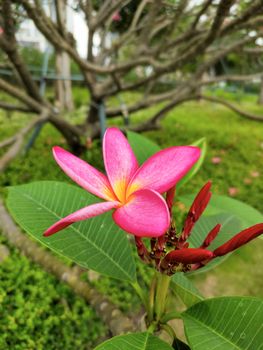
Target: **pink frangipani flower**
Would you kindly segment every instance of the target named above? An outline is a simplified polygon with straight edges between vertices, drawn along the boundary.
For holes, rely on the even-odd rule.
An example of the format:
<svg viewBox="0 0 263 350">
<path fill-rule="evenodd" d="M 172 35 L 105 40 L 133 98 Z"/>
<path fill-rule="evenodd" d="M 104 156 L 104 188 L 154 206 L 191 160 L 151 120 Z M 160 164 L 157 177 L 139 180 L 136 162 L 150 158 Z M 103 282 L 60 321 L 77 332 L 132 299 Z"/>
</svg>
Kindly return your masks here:
<svg viewBox="0 0 263 350">
<path fill-rule="evenodd" d="M 115 12 L 112 17 L 112 21 L 119 22 L 120 22 L 122 18 L 119 12 Z"/>
<path fill-rule="evenodd" d="M 103 142 L 103 150 L 104 162 L 107 176 L 100 172 L 84 161 L 78 158 L 67 151 L 57 146 L 53 148 L 54 157 L 57 163 L 68 176 L 79 185 L 89 192 L 105 200 L 105 201 L 85 207 L 71 214 L 55 223 L 44 232 L 45 237 L 51 235 L 78 221 L 88 219 L 114 209 L 113 218 L 116 224 L 124 230 L 136 236 L 143 237 L 159 237 L 166 232 L 170 224 L 170 215 L 168 206 L 161 194 L 169 190 L 184 176 L 200 157 L 200 148 L 188 146 L 171 147 L 158 152 L 152 156 L 140 167 L 132 150 L 126 138 L 119 129 L 113 127 L 106 130 Z"/>
</svg>

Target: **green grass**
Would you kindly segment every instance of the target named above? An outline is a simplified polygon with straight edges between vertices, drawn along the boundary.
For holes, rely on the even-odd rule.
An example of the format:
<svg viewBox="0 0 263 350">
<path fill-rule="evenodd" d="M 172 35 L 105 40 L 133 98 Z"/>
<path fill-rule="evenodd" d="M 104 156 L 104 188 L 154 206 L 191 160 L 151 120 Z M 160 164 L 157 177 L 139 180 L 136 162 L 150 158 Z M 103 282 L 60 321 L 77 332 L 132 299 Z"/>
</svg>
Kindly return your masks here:
<svg viewBox="0 0 263 350">
<path fill-rule="evenodd" d="M 0 263 L 0 350 L 5 349 L 7 343 L 11 349 L 60 349 L 54 345 L 59 337 L 61 349 L 83 349 L 91 346 L 99 335 L 105 331 L 102 324 L 96 317 L 93 310 L 77 297 L 65 286 L 20 255 L 18 251 L 12 250 L 11 256 L 4 262 Z M 203 102 L 190 102 L 182 105 L 169 113 L 162 123 L 162 130 L 144 133 L 163 147 L 174 145 L 190 144 L 197 139 L 206 136 L 208 144 L 208 152 L 203 167 L 195 177 L 181 190 L 185 193 L 195 192 L 210 178 L 213 183 L 213 192 L 226 195 L 231 187 L 237 188 L 236 198 L 245 202 L 262 211 L 263 130 L 261 123 L 242 118 L 221 106 Z M 214 270 L 194 277 L 196 283 L 205 295 L 247 295 L 262 296 L 263 284 L 263 277 L 261 268 L 263 241 L 258 239 L 232 255 L 229 259 Z M 63 139 L 53 127 L 45 125 L 35 145 L 27 155 L 17 158 L 0 177 L 1 192 L 5 193 L 4 187 L 39 180 L 58 180 L 70 182 L 56 164 L 51 155 L 51 147 L 55 144 L 65 145 Z M 100 291 L 106 294 L 125 311 L 132 311 L 139 307 L 139 302 L 133 291 L 123 283 L 117 282 L 101 276 L 94 284 Z M 7 120 L 5 113 L 0 113 L 1 140 L 9 136 L 26 122 L 29 116 L 14 113 Z M 209 92 L 230 99 L 254 113 L 263 114 L 259 106 L 255 105 L 256 96 L 219 91 Z M 93 149 L 82 157 L 97 167 L 102 169 L 103 166 L 99 142 L 94 142 Z M 136 113 L 130 120 L 134 123 L 151 116 L 161 106 L 156 106 L 145 111 Z M 85 108 L 81 106 L 76 113 L 66 116 L 78 122 L 85 117 Z M 147 282 L 151 273 L 148 268 L 139 263 L 137 264 L 142 276 L 142 280 Z M 78 88 L 75 93 L 78 99 L 78 106 L 89 98 L 85 91 Z M 122 98 L 128 103 L 137 99 L 140 95 L 125 93 Z M 221 162 L 216 165 L 211 162 L 213 157 L 221 157 Z M 111 120 L 111 124 L 122 124 L 119 120 Z M 111 105 L 118 105 L 119 101 L 112 100 Z M 261 176 L 255 177 L 258 172 Z"/>
</svg>

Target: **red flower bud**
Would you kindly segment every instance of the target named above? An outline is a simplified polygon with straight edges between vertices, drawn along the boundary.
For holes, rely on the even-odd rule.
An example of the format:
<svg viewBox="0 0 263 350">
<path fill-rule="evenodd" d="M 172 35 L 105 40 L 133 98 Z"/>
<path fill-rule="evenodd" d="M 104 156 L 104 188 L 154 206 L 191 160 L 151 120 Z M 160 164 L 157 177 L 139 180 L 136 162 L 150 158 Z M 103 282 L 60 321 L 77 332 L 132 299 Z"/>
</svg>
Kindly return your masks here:
<svg viewBox="0 0 263 350">
<path fill-rule="evenodd" d="M 207 248 L 212 242 L 216 237 L 219 232 L 221 228 L 221 224 L 217 224 L 208 234 L 204 241 L 200 247 L 201 248 Z"/>
<path fill-rule="evenodd" d="M 182 248 L 184 249 L 176 250 L 172 251 L 167 254 L 163 260 L 167 263 L 172 263 L 170 264 L 178 263 L 191 264 L 200 262 L 205 260 L 210 259 L 213 257 L 213 253 L 210 251 L 204 249 L 198 248 Z"/>
<path fill-rule="evenodd" d="M 175 192 L 176 188 L 176 186 L 173 187 L 167 191 L 166 198 L 167 205 L 170 213 L 171 214 L 174 201 Z"/>
<path fill-rule="evenodd" d="M 148 262 L 150 261 L 149 254 L 149 253 L 144 244 L 141 238 L 142 237 L 139 237 L 135 236 L 135 242 L 137 250 L 138 255 L 143 261 Z"/>
<path fill-rule="evenodd" d="M 260 223 L 246 229 L 235 235 L 235 236 L 219 247 L 214 251 L 214 255 L 217 256 L 222 256 L 232 251 L 249 242 L 250 241 L 263 233 L 263 223 Z"/>
<path fill-rule="evenodd" d="M 202 188 L 199 192 L 195 198 L 186 218 L 184 227 L 183 232 L 180 238 L 180 241 L 185 241 L 189 236 L 193 228 L 195 223 L 200 217 L 209 203 L 212 194 L 210 191 L 211 186 L 211 182 L 209 180 Z"/>
</svg>

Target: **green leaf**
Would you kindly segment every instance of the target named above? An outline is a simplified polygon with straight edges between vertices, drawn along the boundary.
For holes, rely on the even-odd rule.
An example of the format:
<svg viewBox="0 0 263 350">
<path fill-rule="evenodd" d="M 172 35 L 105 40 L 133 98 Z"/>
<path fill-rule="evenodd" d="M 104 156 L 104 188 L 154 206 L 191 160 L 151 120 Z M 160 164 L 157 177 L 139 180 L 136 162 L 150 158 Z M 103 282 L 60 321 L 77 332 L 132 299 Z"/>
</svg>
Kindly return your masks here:
<svg viewBox="0 0 263 350">
<path fill-rule="evenodd" d="M 231 238 L 240 231 L 240 223 L 238 219 L 233 215 L 225 213 L 220 213 L 220 214 L 209 216 L 203 216 L 197 221 L 189 238 L 188 241 L 192 247 L 198 248 L 203 242 L 207 235 L 215 225 L 219 223 L 222 225 L 221 229 L 216 238 L 211 244 L 208 249 L 213 250 L 215 249 Z"/>
<path fill-rule="evenodd" d="M 178 189 L 183 185 L 186 183 L 197 173 L 201 166 L 204 160 L 206 154 L 207 148 L 206 138 L 202 138 L 192 144 L 190 145 L 199 147 L 201 150 L 201 155 L 199 159 L 187 174 L 181 179 L 177 185 L 177 189 Z"/>
<path fill-rule="evenodd" d="M 132 251 L 126 235 L 112 220 L 111 213 L 107 213 L 94 218 L 76 223 L 61 231 L 49 237 L 43 237 L 43 232 L 56 221 L 77 210 L 88 205 L 99 201 L 83 189 L 70 185 L 58 182 L 50 181 L 43 181 L 20 186 L 10 187 L 7 202 L 8 207 L 12 215 L 18 224 L 27 232 L 43 244 L 62 256 L 66 257 L 84 267 L 92 269 L 105 275 L 128 281 L 136 281 L 136 275 L 135 263 L 132 255 Z"/>
<path fill-rule="evenodd" d="M 206 300 L 196 304 L 182 313 L 185 327 L 185 332 L 191 349 L 196 350 L 254 350 L 262 348 L 263 340 L 263 300 L 249 297 L 221 297 Z"/>
<path fill-rule="evenodd" d="M 226 213 L 221 213 L 216 215 L 210 216 L 203 216 L 199 219 L 195 225 L 193 230 L 188 240 L 191 247 L 199 248 L 205 239 L 207 235 L 216 224 L 220 223 L 222 226 L 220 231 L 217 237 L 214 241 L 208 248 L 210 251 L 215 249 L 231 238 L 240 231 L 240 222 L 234 215 L 230 215 Z M 221 263 L 229 257 L 231 253 L 230 254 L 214 259 L 205 266 L 198 270 L 191 273 L 195 274 L 205 272 L 215 267 Z"/>
<path fill-rule="evenodd" d="M 157 152 L 161 150 L 161 149 L 157 144 L 143 136 L 137 133 L 129 131 L 127 131 L 128 140 L 133 150 L 140 165 L 145 161 L 151 156 Z"/>
<path fill-rule="evenodd" d="M 232 215 L 239 219 L 240 223 L 240 228 L 241 230 L 253 225 L 263 222 L 263 215 L 257 210 L 249 205 L 235 199 L 225 196 L 217 195 L 213 195 L 207 208 L 204 215 L 212 215 L 220 213 L 227 213 Z M 180 197 L 180 201 L 182 201 L 186 206 L 190 206 L 195 196 L 193 195 L 188 195 Z"/>
<path fill-rule="evenodd" d="M 176 295 L 178 295 L 184 304 L 188 307 L 192 306 L 194 304 L 204 299 L 198 290 L 190 280 L 186 277 L 184 273 L 180 272 L 181 273 L 175 273 L 172 278 L 172 281 L 174 285 L 173 289 Z"/>
<path fill-rule="evenodd" d="M 94 350 L 172 350 L 172 347 L 163 341 L 156 337 L 151 335 L 150 333 L 145 332 L 143 333 L 135 333 L 124 335 L 114 337 L 97 346 Z"/>
</svg>

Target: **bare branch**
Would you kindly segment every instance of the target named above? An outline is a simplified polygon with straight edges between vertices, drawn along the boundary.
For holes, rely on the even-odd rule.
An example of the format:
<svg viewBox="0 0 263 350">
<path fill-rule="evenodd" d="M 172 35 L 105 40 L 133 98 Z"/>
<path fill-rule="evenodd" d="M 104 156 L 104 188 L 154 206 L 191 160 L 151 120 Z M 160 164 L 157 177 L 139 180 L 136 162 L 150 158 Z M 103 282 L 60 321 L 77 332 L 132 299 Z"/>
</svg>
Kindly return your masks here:
<svg viewBox="0 0 263 350">
<path fill-rule="evenodd" d="M 36 113 L 41 113 L 42 109 L 42 107 L 40 103 L 35 101 L 33 98 L 27 95 L 20 89 L 13 86 L 12 85 L 1 78 L 0 79 L 0 89 L 19 100 L 25 104 Z"/>
<path fill-rule="evenodd" d="M 196 72 L 195 76 L 198 77 L 199 75 L 199 77 L 206 71 L 221 59 L 231 52 L 238 50 L 243 47 L 247 44 L 256 40 L 256 37 L 252 37 L 246 36 L 248 37 L 245 37 L 240 40 L 236 41 L 230 45 L 227 46 L 223 49 L 218 52 L 213 56 L 206 61 L 200 66 Z"/>
<path fill-rule="evenodd" d="M 11 138 L 8 139 L 1 142 L 0 146 L 4 147 L 7 146 L 13 143 L 13 144 L 9 149 L 0 159 L 0 172 L 2 172 L 9 164 L 21 151 L 21 150 L 24 140 L 25 135 L 34 127 L 38 124 L 48 120 L 48 113 L 47 111 L 43 111 L 42 115 L 38 118 L 34 120 L 33 120 L 26 126 L 20 130 L 17 134 L 13 136 L 13 142 L 11 143 Z"/>
<path fill-rule="evenodd" d="M 190 94 L 190 96 L 185 95 L 181 97 L 179 96 L 177 96 L 166 105 L 160 110 L 152 117 L 149 119 L 150 124 L 154 124 L 159 123 L 161 119 L 165 117 L 166 114 L 176 106 L 182 103 L 193 99 L 193 98 Z"/>
<path fill-rule="evenodd" d="M 0 46 L 5 52 L 14 66 L 29 95 L 38 101 L 44 101 L 38 91 L 38 89 L 21 57 L 18 52 L 17 48 L 17 44 L 15 36 L 15 23 L 13 17 L 11 8 L 11 4 L 9 0 L 3 0 L 2 7 L 3 12 L 5 15 L 3 16 L 4 22 L 4 33 L 0 37 Z"/>
<path fill-rule="evenodd" d="M 3 109 L 7 111 L 16 111 L 26 113 L 34 113 L 34 110 L 30 109 L 29 109 L 26 107 L 18 105 L 10 104 L 3 101 L 0 101 L 0 109 Z"/>
<path fill-rule="evenodd" d="M 131 0 L 116 0 L 114 1 L 110 0 L 106 0 L 102 5 L 98 13 L 94 22 L 92 30 L 97 28 L 103 23 L 112 15 L 118 10 L 128 4 Z"/>
<path fill-rule="evenodd" d="M 206 46 L 212 42 L 218 35 L 219 33 L 224 20 L 228 14 L 231 6 L 232 6 L 235 1 L 236 0 L 221 0 L 218 6 L 216 14 L 209 33 L 208 33 L 207 37 L 202 44 L 202 45 Z"/>
<path fill-rule="evenodd" d="M 92 0 L 80 0 L 79 3 L 80 7 L 84 13 L 86 18 L 86 22 L 89 27 L 90 22 L 91 24 L 92 19 L 93 9 Z"/>
<path fill-rule="evenodd" d="M 262 0 L 256 0 L 252 2 L 252 3 L 241 15 L 227 24 L 223 29 L 221 34 L 224 35 L 237 28 L 241 25 L 242 27 L 251 17 L 255 17 L 258 15 L 263 14 L 263 5 Z"/>
<path fill-rule="evenodd" d="M 243 52 L 250 54 L 256 55 L 260 55 L 263 54 L 263 47 L 256 47 L 254 48 L 245 48 L 244 47 Z"/>
<path fill-rule="evenodd" d="M 212 4 L 213 0 L 209 0 L 205 1 L 199 12 L 197 14 L 192 24 L 191 28 L 193 31 L 196 27 L 202 15 L 205 14 L 205 13 L 211 4 Z"/>
<path fill-rule="evenodd" d="M 231 103 L 227 101 L 216 97 L 208 96 L 200 94 L 196 96 L 196 99 L 202 99 L 216 103 L 222 104 L 223 105 L 232 110 L 240 115 L 244 117 L 252 120 L 259 121 L 263 122 L 263 116 L 256 115 L 245 111 L 244 110 L 239 108 Z"/>
<path fill-rule="evenodd" d="M 216 83 L 224 81 L 227 82 L 245 82 L 257 79 L 259 79 L 262 77 L 262 73 L 258 73 L 246 75 L 222 75 L 206 79 L 201 82 L 200 85 L 207 85 Z"/>
<path fill-rule="evenodd" d="M 60 132 L 65 138 L 68 143 L 76 152 L 80 151 L 81 145 L 79 137 L 83 136 L 83 130 L 71 124 L 65 120 L 58 117 L 54 111 L 46 106 L 36 101 L 26 94 L 19 89 L 13 86 L 0 78 L 0 89 L 1 89 L 22 102 L 35 112 L 41 114 L 43 110 L 48 108 L 49 112 L 49 120 Z"/>
</svg>

